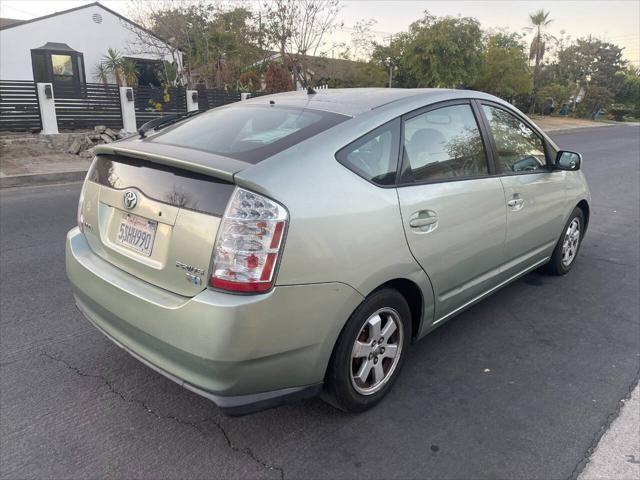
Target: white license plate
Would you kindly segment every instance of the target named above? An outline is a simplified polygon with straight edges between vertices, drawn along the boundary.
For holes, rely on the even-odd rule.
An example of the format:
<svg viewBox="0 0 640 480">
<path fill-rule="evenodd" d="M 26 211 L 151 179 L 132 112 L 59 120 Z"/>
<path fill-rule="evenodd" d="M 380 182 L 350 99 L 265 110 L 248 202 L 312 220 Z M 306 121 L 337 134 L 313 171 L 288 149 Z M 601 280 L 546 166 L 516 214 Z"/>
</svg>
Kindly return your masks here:
<svg viewBox="0 0 640 480">
<path fill-rule="evenodd" d="M 150 256 L 152 251 L 157 227 L 157 222 L 134 215 L 130 214 L 123 214 L 123 215 L 116 238 L 116 242 L 122 245 L 140 253 L 146 256 Z"/>
</svg>

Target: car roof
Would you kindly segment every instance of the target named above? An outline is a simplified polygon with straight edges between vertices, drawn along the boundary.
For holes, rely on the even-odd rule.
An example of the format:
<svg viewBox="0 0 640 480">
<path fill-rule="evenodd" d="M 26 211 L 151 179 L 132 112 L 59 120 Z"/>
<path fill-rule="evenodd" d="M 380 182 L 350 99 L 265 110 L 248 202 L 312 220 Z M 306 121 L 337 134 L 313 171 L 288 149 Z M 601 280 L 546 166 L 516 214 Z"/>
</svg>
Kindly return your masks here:
<svg viewBox="0 0 640 480">
<path fill-rule="evenodd" d="M 406 89 L 402 88 L 345 88 L 341 89 L 317 89 L 315 94 L 308 94 L 306 90 L 280 93 L 258 97 L 247 100 L 253 104 L 268 103 L 272 101 L 277 105 L 306 108 L 327 111 L 349 116 L 355 116 L 393 102 L 419 95 L 426 97 L 440 95 L 446 92 L 452 92 L 456 90 L 431 88 Z"/>
</svg>

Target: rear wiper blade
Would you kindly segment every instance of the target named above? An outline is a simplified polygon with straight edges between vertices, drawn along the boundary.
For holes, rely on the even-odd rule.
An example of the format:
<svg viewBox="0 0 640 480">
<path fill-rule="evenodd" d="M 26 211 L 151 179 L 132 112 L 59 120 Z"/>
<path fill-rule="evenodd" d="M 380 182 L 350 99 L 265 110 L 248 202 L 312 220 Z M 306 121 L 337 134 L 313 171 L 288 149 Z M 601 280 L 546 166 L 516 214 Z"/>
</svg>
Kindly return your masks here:
<svg viewBox="0 0 640 480">
<path fill-rule="evenodd" d="M 145 138 L 148 131 L 152 130 L 158 131 L 159 129 L 183 120 L 190 117 L 194 116 L 202 112 L 201 110 L 194 111 L 180 114 L 173 114 L 160 117 L 152 120 L 143 124 L 137 131 L 141 138 Z"/>
</svg>

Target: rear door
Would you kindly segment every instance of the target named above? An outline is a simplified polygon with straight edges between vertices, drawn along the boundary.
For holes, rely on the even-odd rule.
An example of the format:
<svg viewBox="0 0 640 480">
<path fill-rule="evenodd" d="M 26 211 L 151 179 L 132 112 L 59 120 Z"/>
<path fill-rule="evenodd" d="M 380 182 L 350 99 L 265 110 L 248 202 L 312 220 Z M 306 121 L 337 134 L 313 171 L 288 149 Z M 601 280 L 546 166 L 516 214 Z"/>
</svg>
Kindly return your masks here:
<svg viewBox="0 0 640 480">
<path fill-rule="evenodd" d="M 557 241 L 562 227 L 565 198 L 565 172 L 551 170 L 545 143 L 541 135 L 522 118 L 505 107 L 489 103 L 481 102 L 481 109 L 490 135 L 489 141 L 494 150 L 494 158 L 504 189 L 507 212 L 507 232 L 504 258 L 503 275 L 506 279 L 536 264 L 544 261 L 551 253 Z"/>
<path fill-rule="evenodd" d="M 457 101 L 438 105 L 407 115 L 403 120 L 403 155 L 400 184 L 398 188 L 399 201 L 407 240 L 413 255 L 430 277 L 436 298 L 435 322 L 443 320 L 489 289 L 497 283 L 502 259 L 506 229 L 504 193 L 500 180 L 490 169 L 485 146 L 478 125 L 476 112 L 469 101 Z"/>
</svg>

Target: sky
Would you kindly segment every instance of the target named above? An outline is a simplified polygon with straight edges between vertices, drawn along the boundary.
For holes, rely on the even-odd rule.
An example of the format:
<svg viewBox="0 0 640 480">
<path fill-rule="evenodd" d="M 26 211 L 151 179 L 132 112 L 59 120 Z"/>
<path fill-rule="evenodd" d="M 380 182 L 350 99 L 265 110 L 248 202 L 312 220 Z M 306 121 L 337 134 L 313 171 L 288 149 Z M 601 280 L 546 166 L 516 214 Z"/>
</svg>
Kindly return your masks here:
<svg viewBox="0 0 640 480">
<path fill-rule="evenodd" d="M 331 37 L 331 41 L 350 43 L 353 25 L 361 19 L 373 19 L 377 22 L 373 28 L 378 41 L 387 41 L 390 35 L 406 30 L 410 23 L 421 17 L 425 9 L 438 16 L 451 15 L 471 16 L 479 20 L 483 29 L 505 29 L 530 35 L 524 28 L 528 26 L 528 14 L 541 8 L 551 12 L 552 23 L 547 32 L 558 37 L 562 30 L 573 39 L 589 35 L 612 42 L 624 48 L 624 58 L 640 68 L 640 0 L 565 0 L 543 1 L 515 0 L 418 1 L 414 0 L 342 0 L 342 9 L 338 17 L 345 25 Z M 71 0 L 0 0 L 0 16 L 21 19 L 28 19 L 71 8 L 91 2 Z M 128 13 L 128 2 L 124 0 L 101 0 L 104 5 L 124 15 Z M 243 4 L 250 4 L 253 0 L 244 0 Z M 234 0 L 225 0 L 228 5 Z"/>
</svg>

